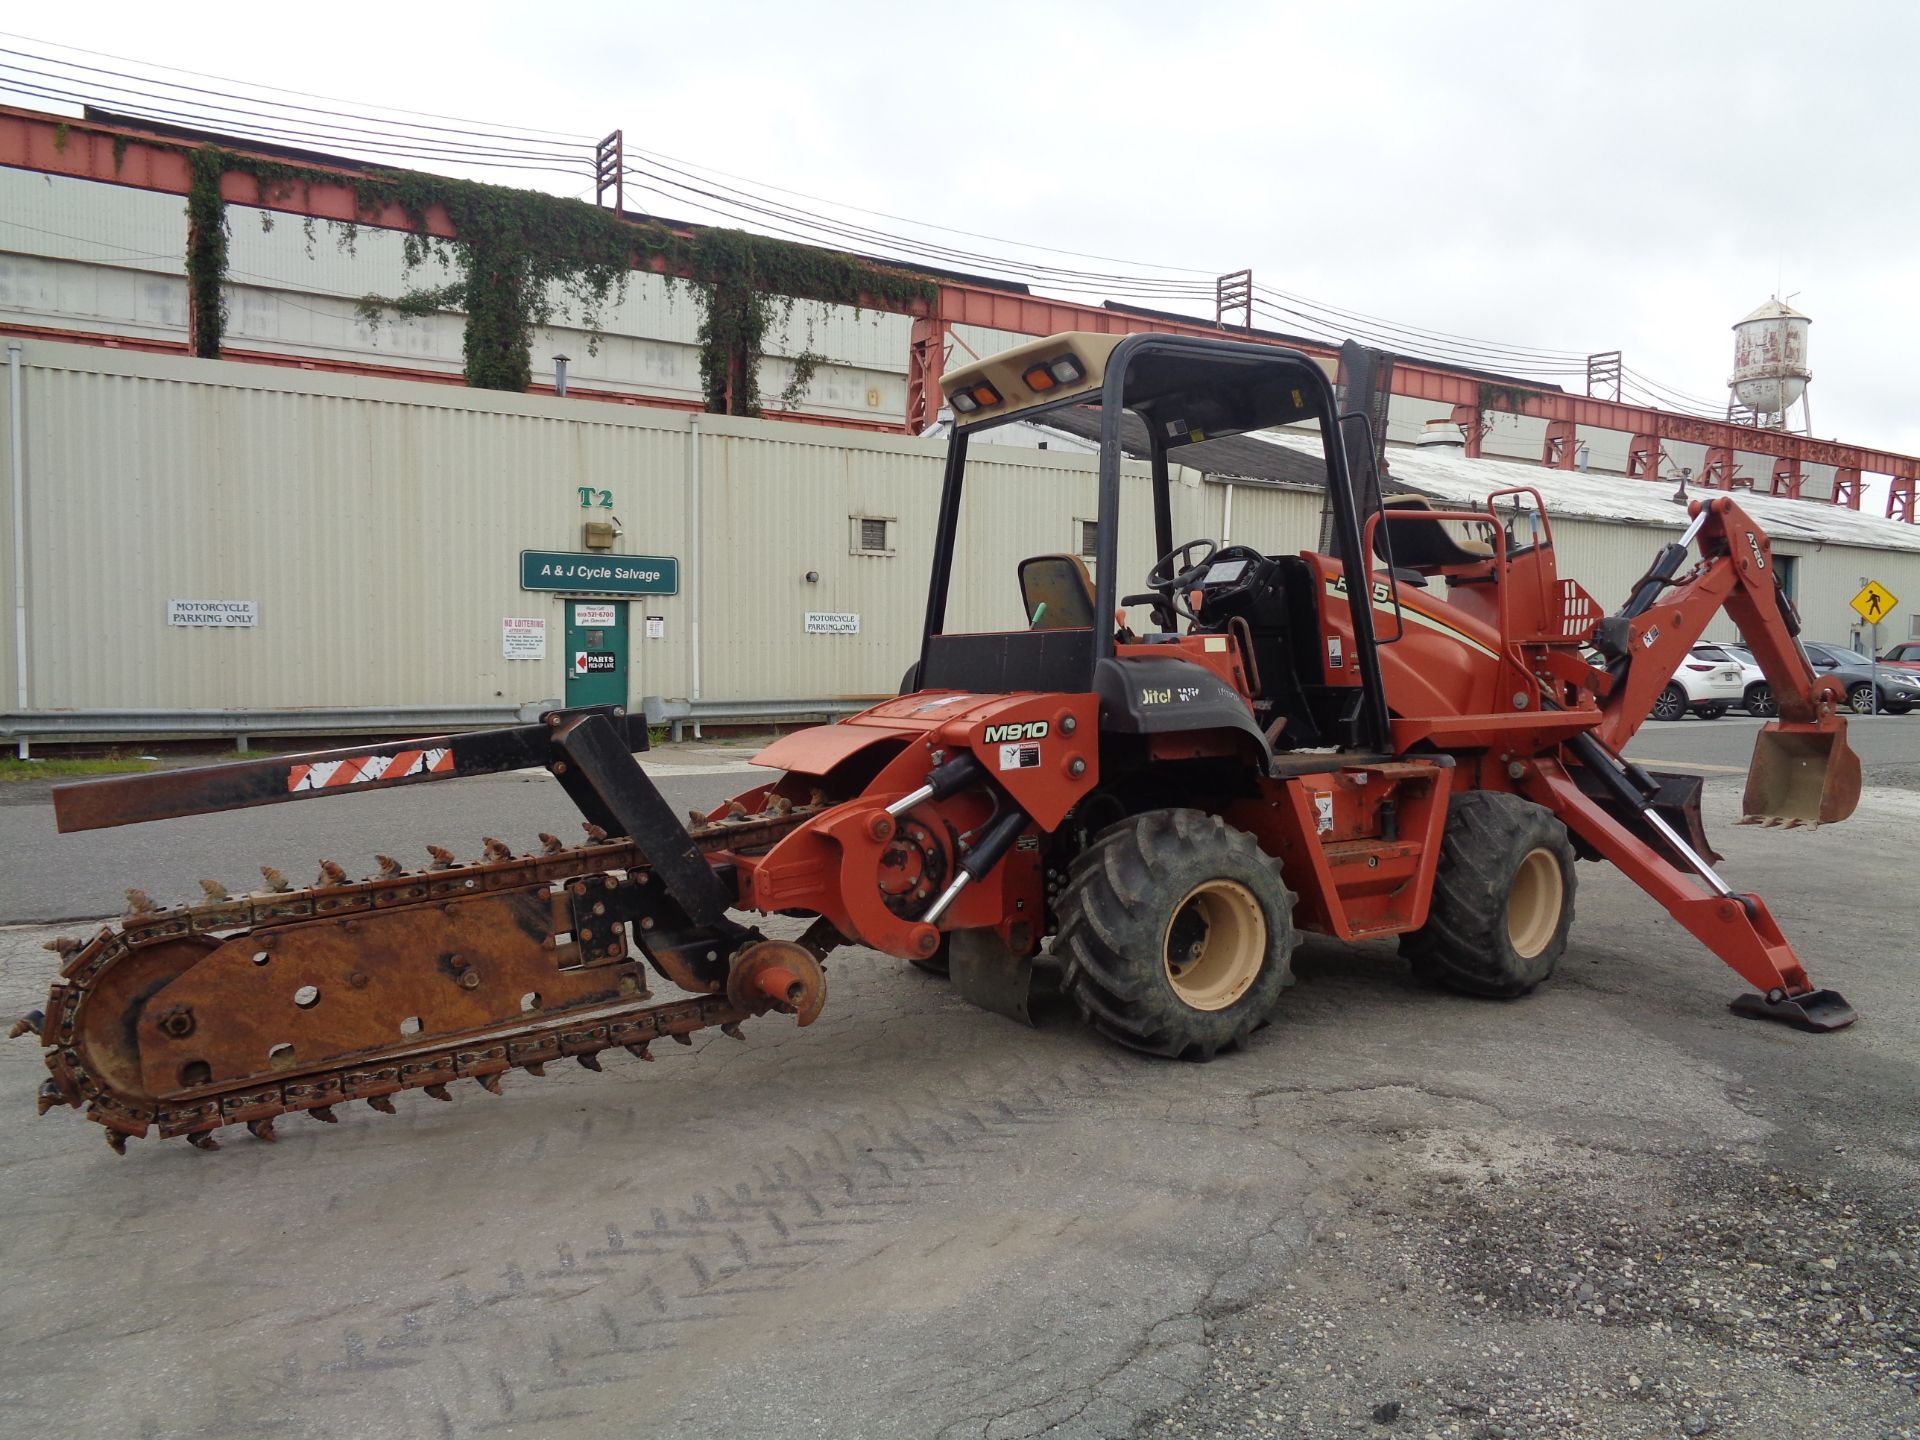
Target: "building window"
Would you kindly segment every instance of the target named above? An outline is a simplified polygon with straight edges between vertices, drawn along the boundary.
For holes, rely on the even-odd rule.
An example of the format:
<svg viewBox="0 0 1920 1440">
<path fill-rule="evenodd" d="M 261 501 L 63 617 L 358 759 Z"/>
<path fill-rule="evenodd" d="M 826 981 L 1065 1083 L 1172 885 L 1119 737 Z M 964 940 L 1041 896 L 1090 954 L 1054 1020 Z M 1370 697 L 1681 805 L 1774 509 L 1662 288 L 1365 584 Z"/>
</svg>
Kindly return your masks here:
<svg viewBox="0 0 1920 1440">
<path fill-rule="evenodd" d="M 1079 519 L 1075 521 L 1078 548 L 1076 554 L 1090 561 L 1096 559 L 1098 542 L 1098 525 L 1096 520 Z"/>
<path fill-rule="evenodd" d="M 892 555 L 894 551 L 894 527 L 896 520 L 892 517 L 877 517 L 856 515 L 851 517 L 851 553 L 858 555 Z"/>
</svg>

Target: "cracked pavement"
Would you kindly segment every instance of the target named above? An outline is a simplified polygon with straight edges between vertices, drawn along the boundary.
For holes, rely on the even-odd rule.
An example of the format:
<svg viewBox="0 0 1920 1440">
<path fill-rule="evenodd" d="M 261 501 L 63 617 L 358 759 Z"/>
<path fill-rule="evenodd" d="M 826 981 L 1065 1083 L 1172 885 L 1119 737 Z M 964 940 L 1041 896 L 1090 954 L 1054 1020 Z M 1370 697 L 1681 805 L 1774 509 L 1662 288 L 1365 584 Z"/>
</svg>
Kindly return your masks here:
<svg viewBox="0 0 1920 1440">
<path fill-rule="evenodd" d="M 1298 983 L 1248 1050 L 1203 1067 L 1146 1061 L 1106 1046 L 1053 1003 L 1032 1031 L 964 1006 L 944 983 L 865 951 L 835 957 L 827 1012 L 806 1032 L 770 1018 L 659 1056 L 508 1080 L 503 1101 L 464 1085 L 454 1106 L 403 1095 L 396 1118 L 346 1106 L 336 1127 L 287 1120 L 278 1145 L 135 1142 L 120 1160 L 71 1111 L 33 1120 L 38 1054 L 25 1039 L 0 1048 L 0 1235 L 11 1283 L 0 1295 L 0 1413 L 10 1434 L 171 1437 L 764 1436 L 1180 1436 L 1919 1435 L 1916 1019 L 1906 853 L 1920 794 L 1871 787 L 1856 819 L 1811 835 L 1732 828 L 1734 777 L 1709 778 L 1708 819 L 1733 883 L 1765 895 L 1818 981 L 1843 991 L 1865 1018 L 1850 1033 L 1815 1037 L 1730 1016 L 1739 982 L 1615 873 L 1584 865 L 1573 945 L 1556 979 L 1525 1002 L 1486 1004 L 1421 989 L 1389 945 L 1302 947 Z M 39 1005 L 54 964 L 38 947 L 57 927 L 0 929 L 0 1010 Z M 542 787 L 501 780 L 468 805 L 515 841 L 566 817 Z M 319 806 L 252 814 L 221 842 L 277 863 Z M 83 894 L 152 881 L 111 850 L 62 852 Z M 59 914 L 31 867 L 0 883 L 6 914 Z M 156 826 L 167 874 L 218 873 Z M 372 796 L 331 813 L 383 849 Z M 677 780 L 676 805 L 742 787 L 721 774 Z M 457 840 L 461 816 L 413 812 L 408 830 Z"/>
</svg>

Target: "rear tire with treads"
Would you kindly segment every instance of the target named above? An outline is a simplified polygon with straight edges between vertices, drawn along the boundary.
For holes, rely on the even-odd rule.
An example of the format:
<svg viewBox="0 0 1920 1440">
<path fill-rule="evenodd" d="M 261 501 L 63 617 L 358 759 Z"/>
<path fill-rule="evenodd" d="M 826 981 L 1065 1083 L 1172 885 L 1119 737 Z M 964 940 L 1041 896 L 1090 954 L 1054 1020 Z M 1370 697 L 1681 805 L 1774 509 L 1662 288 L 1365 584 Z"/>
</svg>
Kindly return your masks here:
<svg viewBox="0 0 1920 1440">
<path fill-rule="evenodd" d="M 1294 898 L 1282 881 L 1279 862 L 1218 816 L 1191 809 L 1158 809 L 1131 817 L 1101 831 L 1072 862 L 1051 951 L 1062 965 L 1061 985 L 1094 1029 L 1127 1047 L 1160 1056 L 1207 1060 L 1223 1049 L 1239 1046 L 1270 1011 L 1291 979 L 1290 956 L 1298 938 L 1291 921 Z"/>
<path fill-rule="evenodd" d="M 1564 825 L 1543 807 L 1504 792 L 1472 791 L 1451 797 L 1428 919 L 1422 928 L 1401 937 L 1401 949 L 1420 978 L 1467 994 L 1510 999 L 1527 993 L 1549 977 L 1565 947 L 1573 916 L 1576 882 L 1575 855 Z"/>
</svg>

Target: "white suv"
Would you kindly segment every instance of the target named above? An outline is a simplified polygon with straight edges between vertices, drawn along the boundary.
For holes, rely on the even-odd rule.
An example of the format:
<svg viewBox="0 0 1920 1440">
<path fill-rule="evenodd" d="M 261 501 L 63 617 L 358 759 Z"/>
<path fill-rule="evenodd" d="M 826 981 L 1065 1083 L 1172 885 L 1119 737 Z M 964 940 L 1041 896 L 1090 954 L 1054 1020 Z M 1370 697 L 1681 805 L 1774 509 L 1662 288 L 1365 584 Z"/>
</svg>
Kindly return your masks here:
<svg viewBox="0 0 1920 1440">
<path fill-rule="evenodd" d="M 1700 641 L 1691 648 L 1688 656 L 1676 670 L 1672 679 L 1656 699 L 1651 712 L 1653 718 L 1665 721 L 1679 720 L 1690 711 L 1704 719 L 1718 719 L 1743 701 L 1746 686 L 1742 662 L 1721 645 Z"/>
</svg>

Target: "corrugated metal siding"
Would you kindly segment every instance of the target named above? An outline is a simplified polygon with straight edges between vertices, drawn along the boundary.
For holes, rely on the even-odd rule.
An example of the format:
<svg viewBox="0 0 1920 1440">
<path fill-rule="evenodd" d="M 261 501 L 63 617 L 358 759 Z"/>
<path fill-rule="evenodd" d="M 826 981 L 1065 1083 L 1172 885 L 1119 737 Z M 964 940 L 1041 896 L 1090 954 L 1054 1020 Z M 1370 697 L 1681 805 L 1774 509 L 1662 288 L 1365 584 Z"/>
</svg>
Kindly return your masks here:
<svg viewBox="0 0 1920 1440">
<path fill-rule="evenodd" d="M 26 382 L 33 699 L 44 708 L 147 708 L 471 704 L 548 699 L 563 693 L 562 601 L 518 588 L 520 549 L 578 550 L 581 485 L 613 490 L 624 552 L 695 558 L 688 514 L 695 428 L 702 464 L 703 692 L 710 699 L 810 698 L 890 692 L 917 649 L 941 474 L 941 442 L 518 396 L 28 342 Z M 1079 549 L 1078 522 L 1096 511 L 1092 456 L 979 444 L 974 452 L 950 623 L 990 629 L 1021 624 L 1014 567 L 1027 554 Z M 1906 601 L 1882 637 L 1903 633 L 1920 591 L 1920 555 L 1796 541 L 1798 595 L 1810 637 L 1845 640 L 1860 575 L 1875 575 Z M 1613 608 L 1679 524 L 1666 527 L 1565 519 L 1555 526 L 1561 569 Z M 1320 496 L 1271 486 L 1234 485 L 1232 539 L 1273 552 L 1312 547 L 1318 532 Z M 634 640 L 632 695 L 690 693 L 689 594 L 633 600 L 630 621 L 661 614 L 667 638 Z M 1144 466 L 1126 471 L 1120 593 L 1137 589 L 1155 550 Z M 1176 539 L 1221 535 L 1227 487 L 1181 470 L 1173 496 Z M 257 601 L 261 623 L 253 629 L 183 629 L 165 623 L 170 598 Z M 546 662 L 506 662 L 499 653 L 502 617 L 544 614 L 551 628 Z M 852 516 L 893 520 L 893 556 L 852 554 Z M 806 635 L 806 611 L 857 611 L 859 636 Z M 0 626 L 0 675 L 11 678 L 11 626 Z M 0 507 L 0 568 L 11 564 L 5 505 Z"/>
</svg>

